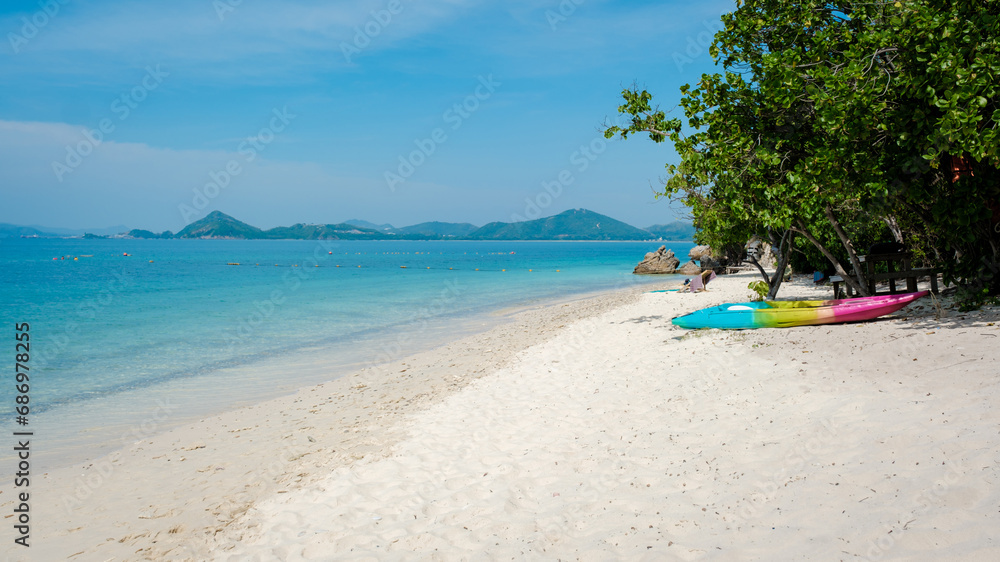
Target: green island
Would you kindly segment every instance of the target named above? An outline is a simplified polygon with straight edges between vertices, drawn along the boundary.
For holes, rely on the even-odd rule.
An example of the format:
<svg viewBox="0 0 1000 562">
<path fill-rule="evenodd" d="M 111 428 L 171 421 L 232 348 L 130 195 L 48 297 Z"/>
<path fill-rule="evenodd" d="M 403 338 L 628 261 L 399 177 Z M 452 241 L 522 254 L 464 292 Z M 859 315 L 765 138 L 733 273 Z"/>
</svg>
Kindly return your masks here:
<svg viewBox="0 0 1000 562">
<path fill-rule="evenodd" d="M 141 229 L 133 229 L 117 237 L 148 239 L 209 239 L 356 240 L 532 240 L 621 241 L 648 240 L 681 241 L 691 240 L 695 232 L 691 224 L 678 221 L 640 229 L 602 214 L 583 209 L 572 209 L 553 216 L 520 222 L 493 222 L 481 227 L 469 223 L 429 222 L 398 228 L 385 224 L 379 225 L 361 220 L 351 220 L 344 223 L 326 224 L 298 224 L 273 228 L 265 230 L 246 223 L 219 211 L 213 211 L 203 218 L 193 222 L 175 234 L 169 231 L 158 233 Z M 34 228 L 0 224 L 0 236 L 58 237 Z M 107 238 L 112 236 L 87 233 L 82 236 L 89 239 Z"/>
</svg>

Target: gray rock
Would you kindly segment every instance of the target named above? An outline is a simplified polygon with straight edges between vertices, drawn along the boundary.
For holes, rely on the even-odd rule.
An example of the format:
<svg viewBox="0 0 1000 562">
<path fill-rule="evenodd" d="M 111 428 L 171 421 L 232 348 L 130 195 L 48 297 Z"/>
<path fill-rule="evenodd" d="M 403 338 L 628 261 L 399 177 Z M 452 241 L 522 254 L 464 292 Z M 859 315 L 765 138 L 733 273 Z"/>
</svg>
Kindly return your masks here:
<svg viewBox="0 0 1000 562">
<path fill-rule="evenodd" d="M 725 258 L 716 255 L 712 248 L 706 245 L 699 245 L 692 248 L 689 252 L 689 256 L 693 262 L 696 259 L 702 270 L 712 270 L 719 274 L 724 273 L 726 262 Z"/>
<path fill-rule="evenodd" d="M 728 260 L 724 257 L 716 254 L 713 249 L 705 245 L 699 245 L 691 249 L 688 256 L 693 260 L 697 260 L 702 270 L 712 270 L 719 274 L 724 274 Z"/>
<path fill-rule="evenodd" d="M 661 246 L 657 251 L 647 253 L 644 258 L 634 269 L 633 274 L 670 274 L 674 273 L 680 261 L 674 254 L 672 250 L 667 250 L 665 246 Z"/>
<path fill-rule="evenodd" d="M 748 242 L 745 247 L 748 255 L 755 257 L 761 266 L 767 268 L 775 267 L 777 262 L 777 258 L 770 244 L 758 237 L 754 236 Z"/>
<path fill-rule="evenodd" d="M 686 263 L 682 266 L 676 270 L 676 273 L 686 275 L 697 275 L 701 273 L 703 269 L 692 260 Z"/>
<path fill-rule="evenodd" d="M 727 260 L 724 258 L 720 258 L 715 256 L 705 255 L 699 262 L 703 270 L 712 270 L 719 274 L 724 273 Z"/>
<path fill-rule="evenodd" d="M 711 248 L 706 245 L 697 245 L 690 250 L 688 255 L 691 260 L 701 260 L 705 257 L 712 257 L 713 253 Z"/>
</svg>

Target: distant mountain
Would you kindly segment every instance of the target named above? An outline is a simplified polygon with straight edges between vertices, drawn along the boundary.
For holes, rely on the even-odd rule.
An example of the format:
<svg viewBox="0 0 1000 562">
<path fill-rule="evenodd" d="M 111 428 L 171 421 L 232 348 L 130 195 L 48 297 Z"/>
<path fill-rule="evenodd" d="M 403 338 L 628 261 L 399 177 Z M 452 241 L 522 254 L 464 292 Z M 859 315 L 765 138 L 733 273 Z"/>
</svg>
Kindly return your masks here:
<svg viewBox="0 0 1000 562">
<path fill-rule="evenodd" d="M 262 230 L 240 221 L 219 211 L 213 211 L 202 219 L 193 222 L 176 234 L 176 238 L 215 238 L 238 239 L 256 239 L 265 238 Z"/>
<path fill-rule="evenodd" d="M 0 223 L 0 238 L 5 238 L 27 236 L 50 237 L 57 237 L 55 233 L 40 230 L 34 227 L 16 225 L 4 223 Z"/>
<path fill-rule="evenodd" d="M 415 235 L 427 237 L 458 238 L 463 238 L 480 228 L 475 225 L 468 223 L 450 223 L 446 222 L 432 221 L 395 229 L 392 231 L 398 234 L 405 235 Z"/>
<path fill-rule="evenodd" d="M 276 239 L 298 239 L 311 240 L 326 239 L 355 240 L 359 239 L 368 240 L 390 238 L 388 234 L 371 229 L 358 227 L 352 224 L 342 223 L 321 225 L 311 224 L 297 224 L 290 227 L 278 227 L 267 230 L 263 234 L 263 238 Z"/>
<path fill-rule="evenodd" d="M 43 226 L 32 225 L 32 226 L 55 234 L 59 236 L 81 236 L 87 233 L 104 236 L 111 236 L 127 232 L 130 229 L 124 225 L 120 225 L 101 228 L 73 229 L 41 227 Z"/>
<path fill-rule="evenodd" d="M 468 235 L 468 239 L 519 240 L 646 240 L 654 237 L 651 233 L 598 213 L 583 209 L 567 210 L 555 216 L 528 221 L 512 223 L 495 222 L 486 225 Z"/>
<path fill-rule="evenodd" d="M 647 227 L 646 230 L 666 240 L 692 240 L 696 230 L 692 224 L 679 221 L 674 221 L 670 223 L 654 225 Z"/>
<path fill-rule="evenodd" d="M 133 229 L 126 233 L 126 237 L 146 239 L 154 239 L 161 238 L 168 239 L 174 237 L 173 233 L 169 230 L 159 234 L 147 230 L 137 229 Z"/>
<path fill-rule="evenodd" d="M 381 233 L 394 235 L 401 239 L 439 239 L 462 238 L 474 231 L 479 227 L 468 223 L 453 223 L 433 221 L 397 228 L 388 223 L 378 224 L 359 219 L 350 219 L 344 223 L 364 229 L 377 231 Z"/>
<path fill-rule="evenodd" d="M 381 231 L 392 231 L 396 229 L 392 225 L 387 223 L 379 225 L 371 222 L 359 219 L 351 219 L 343 222 L 343 223 L 367 229 Z"/>
<path fill-rule="evenodd" d="M 372 229 L 362 228 L 347 223 L 333 224 L 307 224 L 301 223 L 286 227 L 277 227 L 267 230 L 263 230 L 238 220 L 219 211 L 214 211 L 204 218 L 192 223 L 176 234 L 175 238 L 212 238 L 235 239 L 290 239 L 309 240 L 328 239 L 351 240 L 368 240 L 389 238 L 389 235 Z M 136 238 L 169 237 L 169 232 L 159 235 L 146 231 L 133 231 L 129 234 Z"/>
<path fill-rule="evenodd" d="M 0 223 L 0 238 L 27 236 L 35 236 L 45 238 L 54 238 L 79 237 L 88 233 L 98 235 L 111 235 L 123 233 L 128 230 L 126 226 L 118 226 L 94 229 L 77 229 L 55 228 L 34 225 L 26 226 L 3 223 Z"/>
<path fill-rule="evenodd" d="M 676 222 L 665 225 L 654 225 L 650 231 L 637 228 L 607 216 L 584 209 L 574 209 L 550 217 L 512 223 L 496 222 L 479 227 L 469 223 L 427 222 L 396 229 L 388 224 L 380 225 L 356 219 L 339 224 L 307 224 L 301 223 L 264 230 L 238 220 L 219 211 L 213 211 L 203 218 L 191 223 L 176 234 L 167 231 L 158 234 L 149 230 L 135 229 L 113 237 L 144 239 L 172 238 L 205 239 L 392 240 L 431 240 L 454 239 L 477 240 L 648 240 L 660 237 L 671 240 L 690 239 L 695 231 L 690 224 Z M 53 237 L 58 234 L 31 227 L 5 224 L 0 224 L 0 237 L 25 236 Z M 89 232 L 88 238 L 103 238 L 107 229 Z"/>
</svg>

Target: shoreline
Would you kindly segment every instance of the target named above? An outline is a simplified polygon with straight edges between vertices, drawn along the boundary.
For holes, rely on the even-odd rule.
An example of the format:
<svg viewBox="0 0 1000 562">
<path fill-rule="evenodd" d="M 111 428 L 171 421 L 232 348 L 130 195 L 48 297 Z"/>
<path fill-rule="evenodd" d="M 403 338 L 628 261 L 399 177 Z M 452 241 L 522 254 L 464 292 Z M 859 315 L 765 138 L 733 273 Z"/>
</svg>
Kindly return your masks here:
<svg viewBox="0 0 1000 562">
<path fill-rule="evenodd" d="M 74 426 L 74 433 L 60 436 L 43 451 L 34 455 L 34 465 L 41 470 L 50 471 L 90 462 L 129 446 L 132 441 L 153 436 L 234 410 L 295 394 L 301 389 L 332 381 L 360 370 L 371 369 L 444 346 L 451 342 L 485 332 L 510 321 L 521 312 L 598 297 L 626 288 L 647 286 L 664 280 L 635 280 L 612 287 L 566 295 L 530 298 L 516 305 L 467 311 L 434 313 L 405 319 L 367 334 L 353 334 L 349 340 L 302 348 L 236 365 L 216 368 L 212 375 L 171 379 L 152 387 L 123 391 L 118 394 L 61 406 L 58 419 L 50 418 L 48 411 L 36 420 L 37 434 L 51 436 L 59 433 L 59 427 Z M 223 399 L 201 392 L 220 385 L 233 390 Z M 100 419 L 101 427 L 92 427 L 95 407 L 103 409 Z M 287 371 L 295 371 L 298 378 L 286 383 L 282 382 Z M 8 453 L 0 454 L 0 462 L 13 462 L 15 458 Z"/>
<path fill-rule="evenodd" d="M 219 415 L 139 442 L 120 457 L 47 474 L 34 486 L 47 492 L 36 519 L 47 523 L 31 553 L 77 560 L 138 559 L 327 559 L 331 557 L 479 557 L 734 559 L 807 556 L 843 552 L 871 559 L 988 559 L 1000 553 L 988 530 L 997 526 L 1000 489 L 992 484 L 1000 472 L 1000 415 L 993 407 L 1000 394 L 994 374 L 999 346 L 980 343 L 1000 336 L 997 309 L 935 317 L 935 306 L 924 301 L 880 322 L 734 332 L 681 330 L 669 325 L 670 316 L 746 297 L 751 273 L 720 276 L 705 294 L 649 293 L 647 283 L 594 298 L 518 312 L 513 321 L 392 363 L 383 375 L 362 371 L 288 396 Z M 785 287 L 782 297 L 825 297 L 829 291 L 798 279 Z"/>
<path fill-rule="evenodd" d="M 401 438 L 397 427 L 405 416 L 463 388 L 467 383 L 493 372 L 522 349 L 550 336 L 559 326 L 627 300 L 650 289 L 650 285 L 668 280 L 630 282 L 628 286 L 527 302 L 523 305 L 468 315 L 462 335 L 393 358 L 387 363 L 348 370 L 326 382 L 305 385 L 288 393 L 194 419 L 167 424 L 176 407 L 159 406 L 142 422 L 152 427 L 136 441 L 95 457 L 50 469 L 33 485 L 46 490 L 49 501 L 37 509 L 54 534 L 42 533 L 33 551 L 61 559 L 70 556 L 67 542 L 89 544 L 104 535 L 113 536 L 123 527 L 134 528 L 113 547 L 108 543 L 83 553 L 103 560 L 110 556 L 125 556 L 120 544 L 142 541 L 144 537 L 163 535 L 145 557 L 173 556 L 169 543 L 196 559 L 204 556 L 204 546 L 162 539 L 180 539 L 181 532 L 170 529 L 213 528 L 232 519 L 297 472 L 300 465 L 311 463 L 313 471 L 324 464 L 312 460 L 327 453 L 337 462 L 349 463 L 370 455 Z M 191 498 L 188 507 L 159 509 L 183 498 L 179 494 L 186 481 L 205 477 L 205 487 L 226 497 Z M 317 425 L 314 418 L 328 416 L 336 419 L 338 430 Z M 263 412 L 296 412 L 267 420 L 270 425 L 256 422 Z M 300 405 L 319 394 L 327 396 L 315 409 Z M 148 478 L 162 482 L 163 490 L 154 493 L 147 488 Z M 417 377 L 397 375 L 417 368 L 428 371 Z M 112 504 L 117 515 L 111 520 L 102 520 Z M 10 500 L 0 495 L 0 509 L 8 510 Z M 99 526 L 81 525 L 81 521 L 102 521 Z M 310 435 L 293 437 L 297 431 L 308 431 Z M 485 330 L 470 327 L 475 324 L 488 325 Z M 165 470 L 172 478 L 163 479 Z"/>
</svg>

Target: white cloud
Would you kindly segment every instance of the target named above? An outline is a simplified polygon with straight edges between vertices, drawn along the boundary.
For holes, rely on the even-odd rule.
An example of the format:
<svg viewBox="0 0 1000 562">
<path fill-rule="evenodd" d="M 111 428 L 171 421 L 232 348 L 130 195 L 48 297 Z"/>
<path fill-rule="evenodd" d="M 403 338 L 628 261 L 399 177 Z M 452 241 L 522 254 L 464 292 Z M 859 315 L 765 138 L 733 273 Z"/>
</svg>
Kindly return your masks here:
<svg viewBox="0 0 1000 562">
<path fill-rule="evenodd" d="M 218 16 L 211 0 L 186 1 L 168 4 L 114 2 L 67 6 L 20 49 L 18 56 L 3 57 L 0 66 L 8 76 L 47 74 L 74 75 L 99 73 L 108 80 L 124 68 L 156 62 L 173 67 L 184 67 L 187 72 L 213 78 L 266 76 L 277 82 L 301 72 L 350 66 L 342 53 L 342 44 L 354 45 L 358 34 L 361 52 L 372 52 L 392 47 L 452 19 L 470 3 L 457 0 L 418 1 L 402 0 L 397 14 L 387 12 L 388 0 L 363 0 L 356 2 L 243 2 Z M 20 30 L 22 14 L 0 18 L 0 29 Z M 86 58 L 85 70 L 77 62 Z"/>
<path fill-rule="evenodd" d="M 105 81 L 131 78 L 121 71 L 156 62 L 212 82 L 238 78 L 243 83 L 281 83 L 312 79 L 316 72 L 350 69 L 341 47 L 346 44 L 363 52 L 352 59 L 353 63 L 382 50 L 418 47 L 429 44 L 462 45 L 469 51 L 519 57 L 554 57 L 553 65 L 537 64 L 545 73 L 572 63 L 573 68 L 610 62 L 594 56 L 594 46 L 604 44 L 609 57 L 623 44 L 650 44 L 647 54 L 652 61 L 667 56 L 665 49 L 683 48 L 685 36 L 701 31 L 700 20 L 717 21 L 718 14 L 734 7 L 730 0 L 696 3 L 642 3 L 554 0 L 400 0 L 400 13 L 390 15 L 386 10 L 390 0 L 362 0 L 354 2 L 321 2 L 300 0 L 282 3 L 245 0 L 219 18 L 210 0 L 187 0 L 168 4 L 111 2 L 96 4 L 68 4 L 17 56 L 0 58 L 0 70 L 8 76 L 61 75 L 67 76 L 98 75 Z M 0 18 L 0 29 L 20 29 L 20 14 Z M 549 21 L 554 13 L 560 20 L 553 30 Z M 576 7 L 566 16 L 564 5 Z M 511 20 L 497 26 L 497 17 Z M 586 51 L 587 57 L 571 56 Z M 448 33 L 434 33 L 448 27 Z M 459 21 L 464 25 L 447 27 Z"/>
<path fill-rule="evenodd" d="M 250 161 L 247 154 L 234 150 L 176 150 L 153 147 L 140 143 L 104 141 L 59 181 L 53 170 L 53 162 L 65 163 L 66 150 L 85 140 L 80 127 L 59 123 L 0 121 L 0 167 L 3 171 L 0 196 L 5 203 L 0 212 L 0 221 L 18 224 L 41 223 L 73 228 L 82 228 L 124 223 L 134 228 L 177 231 L 185 225 L 185 209 L 195 210 L 198 218 L 216 208 L 258 226 L 268 227 L 299 222 L 337 222 L 358 215 L 408 223 L 414 208 L 420 208 L 432 218 L 467 216 L 470 203 L 482 201 L 484 193 L 457 189 L 450 186 L 413 181 L 392 193 L 381 179 L 336 177 L 320 163 L 277 161 L 266 158 L 266 149 Z M 490 195 L 499 200 L 505 196 L 499 192 Z"/>
</svg>

